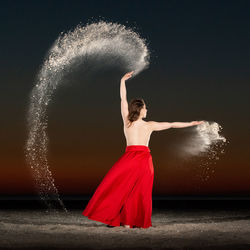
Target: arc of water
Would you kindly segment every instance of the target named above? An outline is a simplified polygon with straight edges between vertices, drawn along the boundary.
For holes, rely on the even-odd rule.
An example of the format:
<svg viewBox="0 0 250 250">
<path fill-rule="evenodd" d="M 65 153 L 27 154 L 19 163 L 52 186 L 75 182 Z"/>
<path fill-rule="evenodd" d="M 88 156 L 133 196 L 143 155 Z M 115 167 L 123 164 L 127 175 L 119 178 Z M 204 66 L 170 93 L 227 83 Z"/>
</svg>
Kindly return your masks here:
<svg viewBox="0 0 250 250">
<path fill-rule="evenodd" d="M 76 62 L 82 62 L 90 55 L 95 55 L 101 57 L 109 56 L 120 59 L 123 63 L 125 70 L 129 71 L 134 70 L 134 75 L 138 74 L 143 70 L 149 66 L 149 52 L 147 48 L 145 40 L 140 37 L 137 33 L 132 30 L 127 28 L 123 25 L 115 23 L 109 23 L 101 21 L 101 22 L 89 24 L 83 27 L 79 25 L 72 31 L 65 33 L 61 33 L 48 52 L 41 68 L 37 76 L 36 83 L 30 94 L 30 100 L 27 115 L 27 140 L 25 144 L 25 155 L 26 163 L 30 166 L 35 183 L 36 189 L 40 197 L 46 204 L 48 208 L 53 209 L 51 198 L 57 201 L 65 211 L 67 211 L 63 203 L 59 197 L 58 190 L 55 185 L 53 177 L 49 169 L 49 165 L 47 157 L 48 153 L 48 140 L 47 127 L 48 123 L 47 110 L 48 106 L 51 101 L 53 93 L 62 82 L 62 78 L 69 68 Z"/>
</svg>

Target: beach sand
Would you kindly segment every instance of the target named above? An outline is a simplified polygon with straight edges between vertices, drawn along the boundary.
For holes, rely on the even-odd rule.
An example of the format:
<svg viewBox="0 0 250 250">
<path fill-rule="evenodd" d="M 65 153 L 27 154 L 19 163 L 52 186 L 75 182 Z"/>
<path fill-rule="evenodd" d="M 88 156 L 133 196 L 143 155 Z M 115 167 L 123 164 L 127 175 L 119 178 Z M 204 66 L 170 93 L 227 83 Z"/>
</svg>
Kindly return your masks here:
<svg viewBox="0 0 250 250">
<path fill-rule="evenodd" d="M 16 248 L 23 249 L 250 249 L 250 213 L 249 209 L 242 209 L 235 211 L 222 210 L 190 209 L 183 210 L 167 209 L 153 209 L 152 218 L 152 227 L 146 229 L 140 228 L 131 228 L 117 227 L 109 228 L 103 223 L 91 220 L 81 214 L 82 210 L 76 209 L 68 210 L 68 214 L 62 211 L 49 213 L 44 210 L 39 209 L 34 210 L 24 209 L 20 210 L 12 209 L 5 209 L 0 211 L 0 249 L 12 249 Z"/>
</svg>

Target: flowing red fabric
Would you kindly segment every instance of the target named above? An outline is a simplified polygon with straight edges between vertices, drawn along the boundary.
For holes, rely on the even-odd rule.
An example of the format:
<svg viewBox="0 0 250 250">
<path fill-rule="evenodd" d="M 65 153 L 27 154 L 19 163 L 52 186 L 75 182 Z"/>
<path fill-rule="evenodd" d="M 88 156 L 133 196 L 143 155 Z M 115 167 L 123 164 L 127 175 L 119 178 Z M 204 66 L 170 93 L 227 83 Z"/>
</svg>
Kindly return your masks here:
<svg viewBox="0 0 250 250">
<path fill-rule="evenodd" d="M 107 173 L 95 191 L 92 197 L 88 203 L 82 214 L 92 220 L 98 221 L 113 226 L 130 225 L 130 228 L 138 227 L 147 228 L 152 226 L 151 218 L 152 212 L 152 193 L 154 174 L 154 170 L 152 158 L 149 147 L 142 145 L 130 145 L 126 147 L 125 152 L 117 161 Z"/>
</svg>

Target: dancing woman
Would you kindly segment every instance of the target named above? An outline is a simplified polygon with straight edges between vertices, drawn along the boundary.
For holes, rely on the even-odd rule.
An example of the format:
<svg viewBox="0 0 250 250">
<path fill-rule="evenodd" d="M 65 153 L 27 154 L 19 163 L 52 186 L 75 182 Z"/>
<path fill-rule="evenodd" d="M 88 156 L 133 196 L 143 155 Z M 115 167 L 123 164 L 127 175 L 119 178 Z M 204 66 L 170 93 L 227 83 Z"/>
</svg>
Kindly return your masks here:
<svg viewBox="0 0 250 250">
<path fill-rule="evenodd" d="M 142 98 L 134 98 L 128 104 L 127 99 L 125 81 L 129 79 L 133 74 L 133 70 L 123 76 L 120 83 L 121 111 L 124 126 L 123 127 L 127 145 L 124 153 L 115 163 L 105 176 L 97 188 L 82 214 L 90 219 L 104 223 L 109 227 L 123 226 L 127 228 L 148 228 L 152 226 L 151 218 L 152 212 L 152 193 L 154 174 L 154 170 L 152 158 L 149 147 L 148 147 L 150 136 L 153 131 L 158 131 L 173 128 L 182 128 L 197 125 L 204 121 L 180 122 L 167 122 L 145 121 L 142 118 L 146 118 L 147 110 L 145 102 Z"/>
</svg>

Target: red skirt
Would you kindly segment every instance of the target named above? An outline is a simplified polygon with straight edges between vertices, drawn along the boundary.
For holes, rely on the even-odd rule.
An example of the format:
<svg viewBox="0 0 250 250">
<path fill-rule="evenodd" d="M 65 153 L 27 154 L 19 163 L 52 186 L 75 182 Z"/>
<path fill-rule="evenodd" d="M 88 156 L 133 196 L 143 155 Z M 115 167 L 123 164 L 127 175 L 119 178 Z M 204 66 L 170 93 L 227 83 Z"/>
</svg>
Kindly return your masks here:
<svg viewBox="0 0 250 250">
<path fill-rule="evenodd" d="M 107 173 L 95 191 L 92 197 L 88 203 L 82 214 L 92 220 L 98 221 L 113 226 L 130 225 L 130 228 L 138 227 L 147 228 L 152 226 L 151 220 L 152 210 L 152 193 L 154 174 L 154 170 L 152 158 L 149 147 L 142 145 L 131 145 L 126 147 L 125 152 L 117 161 Z"/>
</svg>

